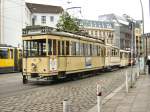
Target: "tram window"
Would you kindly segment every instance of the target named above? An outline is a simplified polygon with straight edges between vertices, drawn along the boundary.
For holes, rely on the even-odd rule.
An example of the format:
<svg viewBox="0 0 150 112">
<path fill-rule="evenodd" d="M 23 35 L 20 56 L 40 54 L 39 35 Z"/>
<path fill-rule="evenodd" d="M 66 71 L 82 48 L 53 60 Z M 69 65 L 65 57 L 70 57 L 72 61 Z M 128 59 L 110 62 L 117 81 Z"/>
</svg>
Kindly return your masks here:
<svg viewBox="0 0 150 112">
<path fill-rule="evenodd" d="M 88 44 L 85 44 L 85 56 L 88 56 Z"/>
<path fill-rule="evenodd" d="M 90 44 L 87 44 L 87 56 L 90 56 Z"/>
<path fill-rule="evenodd" d="M 93 44 L 92 49 L 93 52 L 92 53 L 93 57 L 95 54 L 95 46 Z"/>
<path fill-rule="evenodd" d="M 86 52 L 85 47 L 85 43 L 83 43 L 83 56 L 87 55 L 85 54 Z"/>
<path fill-rule="evenodd" d="M 104 55 L 104 50 L 105 49 L 101 48 L 101 54 L 102 58 Z"/>
<path fill-rule="evenodd" d="M 69 55 L 70 49 L 69 45 L 69 41 L 66 41 L 66 55 Z"/>
<path fill-rule="evenodd" d="M 30 44 L 30 55 L 32 56 L 36 56 L 37 54 L 37 42 L 35 42 L 31 41 Z"/>
<path fill-rule="evenodd" d="M 44 40 L 42 41 L 41 39 L 38 43 L 39 48 L 38 46 L 37 49 L 38 51 L 39 49 L 39 54 L 35 55 L 36 56 L 46 56 L 46 41 Z"/>
<path fill-rule="evenodd" d="M 48 51 L 49 49 L 48 54 L 51 55 L 52 55 L 52 40 L 48 40 Z"/>
<path fill-rule="evenodd" d="M 99 55 L 98 54 L 97 49 L 98 51 L 97 46 L 98 45 L 95 45 L 95 56 Z"/>
<path fill-rule="evenodd" d="M 92 47 L 93 47 L 91 43 L 90 46 L 90 56 L 92 56 L 93 52 Z"/>
<path fill-rule="evenodd" d="M 112 52 L 112 56 L 115 56 L 115 53 L 113 49 Z"/>
<path fill-rule="evenodd" d="M 42 39 L 43 40 L 40 39 L 38 40 L 34 40 L 24 41 L 24 54 L 25 58 L 27 56 L 31 57 L 30 56 L 32 57 L 33 56 L 46 56 L 46 40 Z"/>
<path fill-rule="evenodd" d="M 118 56 L 118 50 L 116 50 L 116 56 Z"/>
<path fill-rule="evenodd" d="M 8 59 L 8 49 L 0 49 L 0 58 L 3 59 Z"/>
<path fill-rule="evenodd" d="M 80 55 L 80 45 L 77 41 L 76 44 L 76 55 Z"/>
<path fill-rule="evenodd" d="M 23 45 L 24 49 L 23 52 L 23 56 L 26 57 L 28 56 L 28 50 L 27 52 L 28 48 L 28 41 L 23 41 Z"/>
<path fill-rule="evenodd" d="M 60 41 L 58 41 L 58 55 L 61 55 L 61 52 Z"/>
<path fill-rule="evenodd" d="M 99 56 L 99 46 L 97 44 L 96 48 L 97 46 L 97 56 Z"/>
<path fill-rule="evenodd" d="M 83 56 L 84 54 L 84 44 L 82 43 L 80 43 L 80 55 Z"/>
<path fill-rule="evenodd" d="M 56 55 L 56 40 L 53 40 L 53 55 Z"/>
<path fill-rule="evenodd" d="M 62 42 L 62 49 L 61 47 L 62 51 L 62 55 L 65 55 L 65 44 L 63 40 Z"/>
<path fill-rule="evenodd" d="M 10 49 L 9 57 L 12 59 L 13 59 L 13 49 Z"/>
<path fill-rule="evenodd" d="M 120 56 L 120 58 L 123 58 L 123 53 L 121 51 Z"/>
<path fill-rule="evenodd" d="M 101 47 L 99 45 L 99 56 L 101 56 Z"/>
<path fill-rule="evenodd" d="M 106 57 L 107 57 L 109 52 L 107 48 L 106 51 Z"/>
<path fill-rule="evenodd" d="M 71 54 L 74 55 L 76 55 L 76 42 L 72 42 Z"/>
</svg>

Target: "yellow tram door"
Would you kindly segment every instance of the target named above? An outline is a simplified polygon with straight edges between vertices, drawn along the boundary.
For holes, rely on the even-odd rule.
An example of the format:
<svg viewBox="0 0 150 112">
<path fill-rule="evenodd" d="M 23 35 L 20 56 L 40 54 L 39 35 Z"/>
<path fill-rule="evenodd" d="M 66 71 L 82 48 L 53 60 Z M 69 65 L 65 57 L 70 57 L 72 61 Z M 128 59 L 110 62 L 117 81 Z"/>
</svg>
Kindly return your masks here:
<svg viewBox="0 0 150 112">
<path fill-rule="evenodd" d="M 58 70 L 58 67 L 57 64 L 58 66 L 57 62 L 58 58 L 57 60 L 57 40 L 55 39 L 49 39 L 48 42 L 48 48 L 49 62 L 49 68 L 51 75 L 56 75 Z"/>
</svg>

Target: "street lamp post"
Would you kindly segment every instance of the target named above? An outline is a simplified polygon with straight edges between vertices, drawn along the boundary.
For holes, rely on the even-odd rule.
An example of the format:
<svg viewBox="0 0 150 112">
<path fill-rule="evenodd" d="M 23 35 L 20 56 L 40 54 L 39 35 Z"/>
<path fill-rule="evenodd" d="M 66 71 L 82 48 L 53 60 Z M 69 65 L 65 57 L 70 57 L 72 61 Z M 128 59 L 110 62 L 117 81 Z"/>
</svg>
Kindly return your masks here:
<svg viewBox="0 0 150 112">
<path fill-rule="evenodd" d="M 143 7 L 142 0 L 140 0 L 141 9 L 142 15 L 142 24 L 143 22 L 142 27 L 143 27 L 142 30 L 142 36 L 141 36 L 143 44 L 142 45 L 142 49 L 143 47 L 142 52 L 143 50 L 143 55 L 145 59 L 143 59 L 144 61 L 144 65 L 143 63 L 144 67 L 144 73 L 146 68 L 145 63 L 147 59 L 147 48 L 146 50 L 146 54 L 145 56 L 144 49 L 144 12 Z M 146 49 L 147 47 L 147 38 L 146 40 Z"/>
</svg>

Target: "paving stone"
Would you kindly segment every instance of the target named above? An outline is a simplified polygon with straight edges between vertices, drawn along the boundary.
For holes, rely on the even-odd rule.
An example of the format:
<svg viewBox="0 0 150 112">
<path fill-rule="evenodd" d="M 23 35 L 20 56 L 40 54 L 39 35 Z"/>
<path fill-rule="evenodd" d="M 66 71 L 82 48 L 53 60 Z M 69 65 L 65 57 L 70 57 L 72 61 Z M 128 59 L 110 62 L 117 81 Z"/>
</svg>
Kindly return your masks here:
<svg viewBox="0 0 150 112">
<path fill-rule="evenodd" d="M 104 97 L 110 93 L 124 82 L 125 78 L 125 75 L 120 73 L 120 70 L 117 71 L 105 73 L 101 73 L 100 75 L 87 78 L 79 80 L 74 81 L 70 81 L 58 84 L 49 85 L 40 87 L 39 88 L 35 88 L 25 92 L 20 93 L 3 98 L 0 98 L 0 112 L 7 112 L 7 108 L 9 110 L 8 108 L 11 107 L 10 111 L 19 112 L 62 112 L 62 101 L 67 98 L 71 103 L 72 107 L 71 108 L 71 112 L 87 112 L 90 108 L 96 104 L 96 86 L 98 81 L 102 86 L 103 88 L 103 97 Z M 116 100 L 121 98 L 124 97 L 123 95 L 119 97 L 116 97 Z M 110 108 L 108 108 L 106 112 L 112 112 Z M 30 85 L 31 84 L 27 85 L 30 86 Z"/>
</svg>

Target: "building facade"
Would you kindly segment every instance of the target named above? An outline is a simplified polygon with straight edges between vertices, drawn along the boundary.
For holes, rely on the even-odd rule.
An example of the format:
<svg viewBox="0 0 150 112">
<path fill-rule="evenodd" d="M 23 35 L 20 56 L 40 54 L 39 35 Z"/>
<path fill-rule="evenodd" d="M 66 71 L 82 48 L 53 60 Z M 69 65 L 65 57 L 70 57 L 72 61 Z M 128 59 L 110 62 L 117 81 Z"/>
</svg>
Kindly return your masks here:
<svg viewBox="0 0 150 112">
<path fill-rule="evenodd" d="M 115 42 L 115 46 L 119 47 L 121 49 L 126 50 L 130 50 L 131 46 L 131 33 L 132 33 L 130 29 L 129 28 L 129 22 L 123 17 L 118 16 L 114 14 L 104 14 L 106 15 L 102 15 L 98 16 L 98 19 L 101 20 L 105 21 L 114 22 L 114 32 L 115 30 L 114 35 L 116 37 Z"/>
<path fill-rule="evenodd" d="M 26 22 L 27 27 L 29 25 L 36 25 L 47 26 L 56 28 L 56 23 L 57 25 L 60 16 L 63 12 L 63 8 L 59 6 L 46 5 L 42 4 L 28 3 L 26 3 L 26 8 L 27 8 L 26 12 L 27 12 L 29 16 L 28 20 L 29 19 L 27 23 Z"/>
<path fill-rule="evenodd" d="M 145 56 L 150 56 L 150 33 L 146 33 L 145 35 L 144 33 L 144 56 L 147 57 Z"/>
<path fill-rule="evenodd" d="M 79 19 L 80 27 L 80 28 L 86 32 L 91 36 L 95 38 L 101 39 L 106 41 L 105 42 L 106 44 L 110 44 L 114 45 L 115 40 L 114 33 L 114 26 L 112 22 L 108 22 L 102 21 L 91 20 Z"/>
<path fill-rule="evenodd" d="M 0 0 L 0 44 L 7 44 L 17 46 L 21 45 L 21 36 L 23 24 L 23 6 L 25 2 L 23 1 L 25 0 L 14 0 L 16 1 L 8 0 Z"/>
<path fill-rule="evenodd" d="M 6 44 L 16 46 L 21 46 L 22 44 L 21 38 L 22 34 L 22 28 L 25 28 L 26 26 L 37 25 L 41 25 L 53 27 L 56 27 L 57 22 L 59 18 L 59 17 L 63 11 L 63 8 L 59 6 L 55 6 L 39 4 L 29 3 L 25 3 L 25 0 L 0 0 L 0 39 L 0 44 Z"/>
<path fill-rule="evenodd" d="M 143 50 L 142 45 L 143 47 L 142 43 L 143 45 L 142 38 L 141 33 L 142 35 L 142 30 L 141 25 L 142 25 L 140 21 L 137 21 L 135 24 L 134 34 L 135 38 L 135 51 L 137 56 L 138 56 L 142 55 L 144 51 Z"/>
</svg>

